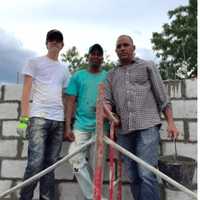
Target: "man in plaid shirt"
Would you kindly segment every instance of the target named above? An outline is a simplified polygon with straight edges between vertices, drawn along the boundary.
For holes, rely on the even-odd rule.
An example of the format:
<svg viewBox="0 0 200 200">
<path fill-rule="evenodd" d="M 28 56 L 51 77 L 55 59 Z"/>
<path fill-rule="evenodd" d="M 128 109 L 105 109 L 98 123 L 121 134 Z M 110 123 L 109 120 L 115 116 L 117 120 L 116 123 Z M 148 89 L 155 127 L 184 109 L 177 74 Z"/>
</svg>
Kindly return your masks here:
<svg viewBox="0 0 200 200">
<path fill-rule="evenodd" d="M 135 46 L 131 37 L 127 35 L 122 35 L 118 37 L 116 45 L 116 50 L 119 60 L 119 65 L 110 71 L 109 72 L 106 81 L 106 102 L 110 109 L 114 109 L 120 118 L 121 125 L 117 129 L 117 142 L 123 147 L 153 166 L 157 166 L 158 161 L 159 131 L 161 123 L 160 113 L 163 112 L 164 115 L 168 124 L 168 136 L 174 138 L 178 137 L 178 131 L 174 123 L 171 105 L 169 98 L 165 91 L 164 85 L 157 68 L 152 61 L 146 61 L 139 58 L 135 57 Z M 125 156 L 124 159 L 130 181 L 131 191 L 135 200 L 159 200 L 159 186 L 155 175 L 141 166 L 134 161 Z"/>
</svg>

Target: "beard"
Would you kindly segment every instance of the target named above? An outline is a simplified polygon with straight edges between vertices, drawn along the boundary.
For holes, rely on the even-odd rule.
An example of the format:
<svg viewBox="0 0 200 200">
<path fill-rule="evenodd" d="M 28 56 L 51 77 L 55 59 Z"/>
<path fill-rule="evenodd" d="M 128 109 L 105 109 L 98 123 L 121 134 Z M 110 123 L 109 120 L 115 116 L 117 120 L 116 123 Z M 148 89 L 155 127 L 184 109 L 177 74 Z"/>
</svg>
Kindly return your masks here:
<svg viewBox="0 0 200 200">
<path fill-rule="evenodd" d="M 90 62 L 90 66 L 93 68 L 99 68 L 101 64 L 101 63 Z"/>
</svg>

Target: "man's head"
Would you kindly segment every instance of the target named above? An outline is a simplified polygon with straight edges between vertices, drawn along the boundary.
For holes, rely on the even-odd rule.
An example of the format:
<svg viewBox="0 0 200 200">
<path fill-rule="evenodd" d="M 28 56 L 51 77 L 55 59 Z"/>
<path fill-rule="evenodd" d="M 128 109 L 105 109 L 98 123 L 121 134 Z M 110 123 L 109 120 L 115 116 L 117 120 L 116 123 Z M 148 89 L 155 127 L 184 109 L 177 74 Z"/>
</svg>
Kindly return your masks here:
<svg viewBox="0 0 200 200">
<path fill-rule="evenodd" d="M 122 64 L 130 64 L 132 61 L 134 57 L 135 47 L 135 46 L 131 37 L 127 35 L 122 35 L 118 37 L 116 45 L 116 52 L 121 63 Z"/>
<path fill-rule="evenodd" d="M 88 56 L 88 60 L 91 67 L 96 67 L 96 68 L 100 67 L 103 61 L 103 49 L 99 44 L 96 44 L 92 45 L 89 49 Z"/>
<path fill-rule="evenodd" d="M 48 51 L 52 51 L 51 52 L 53 51 L 58 52 L 62 49 L 64 45 L 63 40 L 63 36 L 61 32 L 58 30 L 54 29 L 49 31 L 48 32 L 46 36 L 46 44 Z"/>
</svg>

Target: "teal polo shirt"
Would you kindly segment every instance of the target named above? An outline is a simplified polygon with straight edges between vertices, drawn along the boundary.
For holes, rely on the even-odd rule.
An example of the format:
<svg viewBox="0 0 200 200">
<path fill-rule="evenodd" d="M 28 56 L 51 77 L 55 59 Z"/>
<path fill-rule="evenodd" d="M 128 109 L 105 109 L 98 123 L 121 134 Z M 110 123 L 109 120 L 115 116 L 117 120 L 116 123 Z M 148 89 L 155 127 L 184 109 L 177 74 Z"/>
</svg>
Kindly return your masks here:
<svg viewBox="0 0 200 200">
<path fill-rule="evenodd" d="M 107 72 L 103 70 L 101 72 L 97 73 L 91 73 L 87 70 L 83 70 L 77 71 L 71 78 L 67 88 L 65 89 L 65 93 L 69 95 L 76 96 L 76 102 L 75 121 L 73 127 L 75 129 L 86 132 L 95 132 L 96 126 L 96 102 L 98 94 L 98 87 L 100 83 L 104 82 L 105 79 L 107 75 Z"/>
</svg>

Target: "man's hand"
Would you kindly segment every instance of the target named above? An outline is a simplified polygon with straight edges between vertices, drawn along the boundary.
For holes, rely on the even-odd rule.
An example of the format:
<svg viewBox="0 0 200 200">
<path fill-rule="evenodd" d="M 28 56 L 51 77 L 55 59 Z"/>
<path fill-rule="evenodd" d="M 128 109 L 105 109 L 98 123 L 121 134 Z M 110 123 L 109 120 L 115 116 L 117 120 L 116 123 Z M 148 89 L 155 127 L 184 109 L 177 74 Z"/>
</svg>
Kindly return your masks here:
<svg viewBox="0 0 200 200">
<path fill-rule="evenodd" d="M 67 141 L 72 142 L 76 139 L 75 138 L 74 134 L 72 130 L 67 130 L 69 131 L 65 131 L 64 134 L 64 141 Z"/>
<path fill-rule="evenodd" d="M 114 122 L 115 126 L 115 127 L 119 127 L 120 125 L 120 120 L 118 115 L 112 112 L 112 108 L 110 104 L 103 103 L 105 104 L 103 104 L 104 108 L 103 116 L 106 120 L 107 118 L 110 122 Z"/>
<path fill-rule="evenodd" d="M 27 128 L 29 120 L 29 117 L 22 117 L 24 116 L 20 117 L 20 121 L 17 127 L 17 134 L 21 137 L 19 138 L 26 139 L 27 139 Z"/>
<path fill-rule="evenodd" d="M 179 133 L 179 132 L 174 123 L 170 123 L 169 125 L 168 123 L 167 133 L 168 131 L 168 137 L 175 139 L 178 137 Z"/>
</svg>

